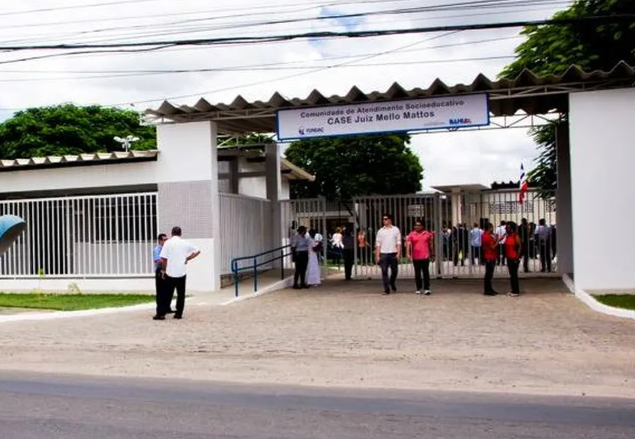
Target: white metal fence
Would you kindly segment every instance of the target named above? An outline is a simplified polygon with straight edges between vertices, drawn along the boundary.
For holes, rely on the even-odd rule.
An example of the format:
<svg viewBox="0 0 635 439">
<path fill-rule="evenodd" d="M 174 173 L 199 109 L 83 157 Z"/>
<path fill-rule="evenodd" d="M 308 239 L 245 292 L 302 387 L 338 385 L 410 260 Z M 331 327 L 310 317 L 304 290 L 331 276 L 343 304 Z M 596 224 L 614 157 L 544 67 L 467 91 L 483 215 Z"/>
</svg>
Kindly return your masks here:
<svg viewBox="0 0 635 439">
<path fill-rule="evenodd" d="M 432 277 L 481 277 L 485 274 L 477 231 L 488 221 L 497 226 L 503 221 L 512 221 L 520 225 L 523 218 L 527 220 L 524 255 L 520 270 L 521 274 L 526 273 L 557 272 L 557 262 L 555 198 L 545 199 L 539 198 L 536 192 L 530 191 L 521 205 L 518 200 L 518 190 L 507 191 L 465 192 L 454 194 L 428 194 L 358 197 L 349 205 L 324 204 L 325 211 L 321 214 L 317 205 L 312 209 L 311 218 L 324 218 L 316 223 L 326 240 L 338 227 L 354 227 L 356 239 L 354 275 L 359 278 L 380 276 L 380 269 L 374 262 L 373 250 L 377 230 L 382 227 L 382 215 L 387 212 L 393 215 L 395 225 L 400 228 L 404 239 L 418 220 L 423 220 L 435 234 L 436 260 L 430 267 Z M 550 228 L 551 238 L 548 243 L 540 245 L 535 235 L 537 226 L 542 218 Z M 412 265 L 405 258 L 400 261 L 400 273 L 404 276 L 413 276 Z M 332 249 L 327 251 L 328 264 L 343 266 L 343 261 Z M 497 276 L 508 276 L 501 252 L 500 264 L 495 271 Z"/>
<path fill-rule="evenodd" d="M 137 193 L 129 194 L 0 201 L 0 215 L 11 214 L 22 217 L 27 222 L 27 229 L 4 255 L 0 256 L 0 278 L 57 277 L 134 277 L 151 275 L 153 271 L 152 251 L 157 231 L 157 208 L 156 193 Z"/>
<path fill-rule="evenodd" d="M 271 204 L 269 200 L 233 194 L 220 194 L 221 240 L 221 274 L 227 274 L 231 273 L 230 263 L 233 258 L 253 255 L 270 250 L 279 246 L 272 242 L 272 227 Z"/>
</svg>

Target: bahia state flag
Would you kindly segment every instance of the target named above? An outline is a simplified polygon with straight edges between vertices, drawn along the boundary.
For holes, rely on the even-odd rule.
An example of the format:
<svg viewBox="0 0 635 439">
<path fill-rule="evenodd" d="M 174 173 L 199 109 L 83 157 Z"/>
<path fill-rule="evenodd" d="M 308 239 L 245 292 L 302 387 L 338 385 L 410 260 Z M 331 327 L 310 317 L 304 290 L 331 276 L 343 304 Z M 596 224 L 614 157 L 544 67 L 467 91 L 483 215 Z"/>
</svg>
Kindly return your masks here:
<svg viewBox="0 0 635 439">
<path fill-rule="evenodd" d="M 528 190 L 528 183 L 526 174 L 524 168 L 524 166 L 521 162 L 520 172 L 519 197 L 518 201 L 520 204 L 524 203 L 527 190 Z"/>
</svg>

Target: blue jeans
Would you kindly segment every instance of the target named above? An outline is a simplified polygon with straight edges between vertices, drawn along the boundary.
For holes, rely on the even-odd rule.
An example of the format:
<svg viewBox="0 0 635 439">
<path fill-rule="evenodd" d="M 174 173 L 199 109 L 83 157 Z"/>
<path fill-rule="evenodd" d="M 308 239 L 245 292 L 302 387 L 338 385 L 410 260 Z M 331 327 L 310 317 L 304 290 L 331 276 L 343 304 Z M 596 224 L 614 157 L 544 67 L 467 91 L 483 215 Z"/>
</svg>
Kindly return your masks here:
<svg viewBox="0 0 635 439">
<path fill-rule="evenodd" d="M 387 293 L 391 288 L 395 291 L 395 284 L 398 272 L 398 262 L 396 253 L 382 253 L 380 256 L 380 265 L 382 273 L 382 278 L 384 289 Z M 391 272 L 389 279 L 388 273 L 389 267 Z"/>
</svg>

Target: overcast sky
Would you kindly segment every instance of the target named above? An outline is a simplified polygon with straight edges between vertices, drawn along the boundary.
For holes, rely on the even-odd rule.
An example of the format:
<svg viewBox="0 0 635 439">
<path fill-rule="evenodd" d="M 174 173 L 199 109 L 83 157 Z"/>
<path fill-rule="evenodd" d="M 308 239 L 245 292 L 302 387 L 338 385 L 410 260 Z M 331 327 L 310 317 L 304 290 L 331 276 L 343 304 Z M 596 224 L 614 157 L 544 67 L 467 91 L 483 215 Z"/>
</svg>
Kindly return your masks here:
<svg viewBox="0 0 635 439">
<path fill-rule="evenodd" d="M 0 119 L 6 119 L 16 110 L 37 106 L 67 103 L 113 105 L 140 110 L 157 106 L 166 98 L 178 104 L 194 104 L 201 96 L 213 103 L 230 102 L 239 94 L 248 99 L 268 100 L 276 90 L 286 97 L 306 97 L 313 88 L 325 95 L 344 94 L 354 85 L 366 92 L 386 90 L 396 81 L 406 88 L 427 87 L 438 77 L 447 84 L 470 83 L 480 72 L 493 79 L 513 59 L 514 49 L 522 40 L 517 29 L 509 29 L 416 34 L 366 38 L 297 40 L 247 45 L 169 48 L 145 53 L 109 53 L 68 55 L 68 51 L 21 51 L 0 53 Z M 548 18 L 571 2 L 563 0 L 479 0 L 471 2 L 467 0 L 293 0 L 212 0 L 23 0 L 19 2 L 2 2 L 0 9 L 0 46 L 26 46 L 40 44 L 133 42 L 213 37 L 257 36 L 304 33 L 311 31 L 347 31 L 414 28 L 471 23 L 484 23 Z M 536 148 L 524 128 L 475 132 L 439 133 L 413 136 L 412 146 L 425 168 L 424 186 L 466 183 L 490 183 L 495 180 L 518 180 L 520 163 L 531 169 Z M 404 13 L 409 8 L 457 4 L 464 3 L 447 11 Z M 146 71 L 192 70 L 218 69 L 206 72 L 160 73 Z M 373 13 L 365 16 L 342 18 L 324 18 L 359 13 Z M 279 23 L 294 18 L 302 21 Z"/>
</svg>

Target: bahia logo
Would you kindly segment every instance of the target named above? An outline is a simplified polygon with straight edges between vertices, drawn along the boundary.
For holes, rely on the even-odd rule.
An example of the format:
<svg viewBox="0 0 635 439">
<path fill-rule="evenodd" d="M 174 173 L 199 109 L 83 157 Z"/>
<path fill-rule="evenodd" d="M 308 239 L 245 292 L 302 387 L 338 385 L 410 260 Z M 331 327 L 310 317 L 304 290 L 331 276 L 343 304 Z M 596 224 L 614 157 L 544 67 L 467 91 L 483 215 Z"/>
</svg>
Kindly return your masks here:
<svg viewBox="0 0 635 439">
<path fill-rule="evenodd" d="M 472 124 L 472 123 L 471 119 L 467 118 L 453 118 L 455 119 L 450 119 L 449 122 L 450 125 L 467 125 Z"/>
<path fill-rule="evenodd" d="M 309 128 L 299 127 L 298 131 L 299 135 L 303 136 L 306 135 L 324 133 L 324 128 L 322 127 Z"/>
</svg>

